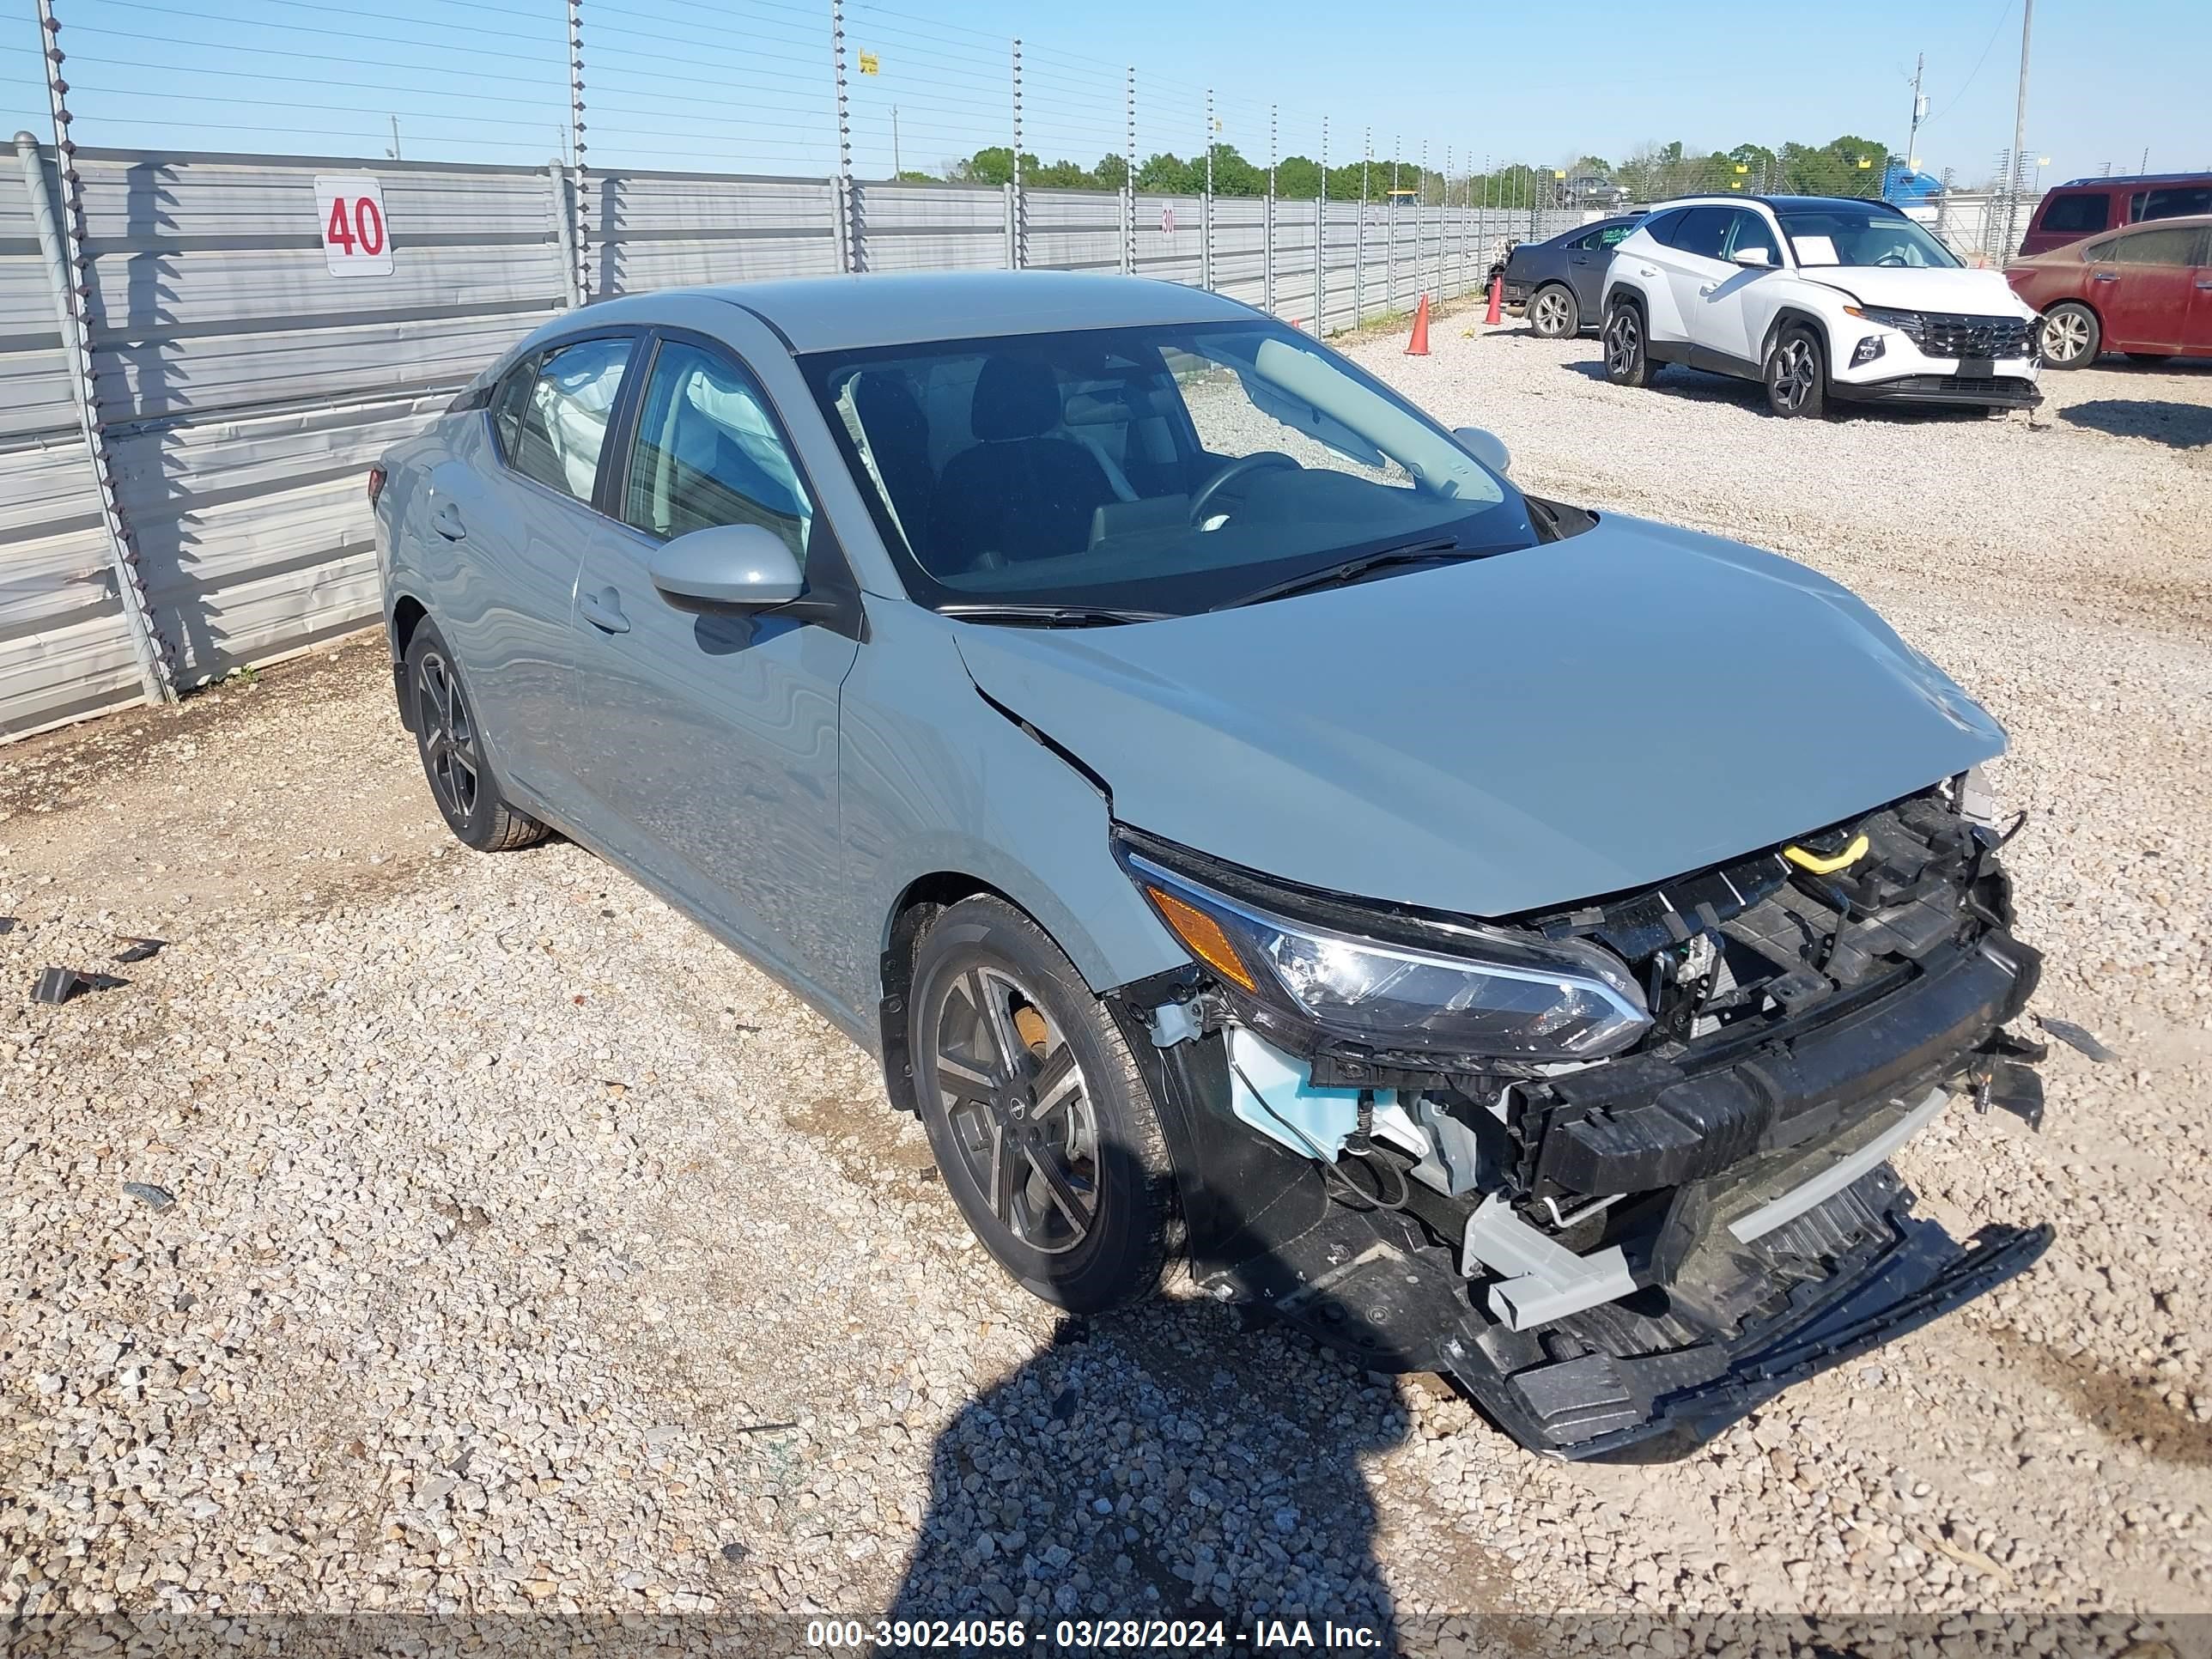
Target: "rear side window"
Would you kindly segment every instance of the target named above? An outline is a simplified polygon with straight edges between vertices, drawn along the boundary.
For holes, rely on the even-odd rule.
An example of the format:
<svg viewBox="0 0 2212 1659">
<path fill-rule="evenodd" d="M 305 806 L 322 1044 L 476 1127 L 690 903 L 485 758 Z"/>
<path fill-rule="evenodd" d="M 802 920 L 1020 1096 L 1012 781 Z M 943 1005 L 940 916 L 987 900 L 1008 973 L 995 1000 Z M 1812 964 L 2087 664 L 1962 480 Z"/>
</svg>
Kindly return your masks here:
<svg viewBox="0 0 2212 1659">
<path fill-rule="evenodd" d="M 2139 231 L 2120 239 L 2114 256 L 2116 262 L 2125 265 L 2185 266 L 2193 263 L 2197 232 L 2191 228 Z"/>
<path fill-rule="evenodd" d="M 586 503 L 592 499 L 608 426 L 632 347 L 630 339 L 591 339 L 551 350 L 532 363 L 520 366 L 501 383 L 493 407 L 494 423 L 506 462 L 514 471 Z"/>
<path fill-rule="evenodd" d="M 659 538 L 672 538 L 712 526 L 758 525 L 777 535 L 803 566 L 813 507 L 792 455 L 756 381 L 732 360 L 685 342 L 667 341 L 654 359 L 632 449 L 622 514 L 623 521 Z"/>
<path fill-rule="evenodd" d="M 1609 227 L 1601 230 L 1589 240 L 1587 246 L 1598 250 L 1610 250 L 1627 237 L 1635 228 L 1633 223 Z"/>
<path fill-rule="evenodd" d="M 2070 236 L 2085 236 L 2106 228 L 2109 223 L 2111 199 L 2109 192 L 2097 191 L 2054 197 L 2045 210 L 2040 230 Z"/>
<path fill-rule="evenodd" d="M 2110 238 L 2097 242 L 2084 249 L 2082 255 L 2084 261 L 2089 263 L 2104 263 L 2111 260 L 2119 239 Z"/>
<path fill-rule="evenodd" d="M 1691 210 L 1680 208 L 1656 215 L 1644 221 L 1642 228 L 1657 241 L 1665 246 L 1674 246 L 1674 234 Z"/>
<path fill-rule="evenodd" d="M 2141 205 L 2135 216 L 2138 220 L 2154 220 L 2212 213 L 2212 185 L 2155 188 L 2140 193 Z"/>
<path fill-rule="evenodd" d="M 1717 260 L 1726 258 L 1723 251 L 1736 210 L 1721 206 L 1699 206 L 1689 210 L 1681 225 L 1677 229 L 1671 245 L 1682 252 Z"/>
</svg>

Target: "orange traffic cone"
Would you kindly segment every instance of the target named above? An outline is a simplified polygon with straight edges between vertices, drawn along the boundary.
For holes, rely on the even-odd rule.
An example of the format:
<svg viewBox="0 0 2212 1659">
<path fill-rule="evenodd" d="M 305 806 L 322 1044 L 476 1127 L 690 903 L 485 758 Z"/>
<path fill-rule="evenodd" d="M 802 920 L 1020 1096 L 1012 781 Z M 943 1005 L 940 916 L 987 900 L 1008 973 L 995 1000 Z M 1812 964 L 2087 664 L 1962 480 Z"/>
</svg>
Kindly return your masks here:
<svg viewBox="0 0 2212 1659">
<path fill-rule="evenodd" d="M 1405 355 L 1423 356 L 1430 355 L 1428 341 L 1430 320 L 1430 308 L 1428 296 L 1424 293 L 1419 299 L 1413 326 L 1411 338 Z"/>
<path fill-rule="evenodd" d="M 1503 320 L 1502 306 L 1502 273 L 1492 276 L 1487 307 L 1484 320 L 1486 325 L 1493 325 L 1500 324 Z"/>
</svg>

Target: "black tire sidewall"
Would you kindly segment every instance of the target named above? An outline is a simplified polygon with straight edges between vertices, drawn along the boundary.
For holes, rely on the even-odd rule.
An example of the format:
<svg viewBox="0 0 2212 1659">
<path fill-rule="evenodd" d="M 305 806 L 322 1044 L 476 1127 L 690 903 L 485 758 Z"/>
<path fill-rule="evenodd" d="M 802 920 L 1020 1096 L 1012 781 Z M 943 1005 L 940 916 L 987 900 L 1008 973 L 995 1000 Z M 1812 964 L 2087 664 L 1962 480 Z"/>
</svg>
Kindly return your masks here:
<svg viewBox="0 0 2212 1659">
<path fill-rule="evenodd" d="M 409 642 L 405 660 L 406 688 L 410 714 L 426 785 L 434 802 L 453 834 L 465 844 L 483 851 L 494 837 L 501 796 L 486 751 L 477 705 L 448 645 L 432 623 L 426 619 L 418 623 Z M 423 659 L 433 653 L 442 659 L 450 680 L 461 689 L 474 733 L 474 753 L 479 767 L 479 781 L 473 811 L 465 816 L 453 810 L 438 787 L 430 766 L 428 726 L 422 706 L 420 673 Z"/>
<path fill-rule="evenodd" d="M 1065 956 L 1034 923 L 1000 899 L 963 900 L 937 918 L 920 941 L 908 1009 L 908 1051 L 915 1070 L 914 1101 L 945 1186 L 977 1239 L 1010 1275 L 1040 1298 L 1075 1313 L 1099 1313 L 1139 1298 L 1158 1283 L 1172 1184 L 1153 1107 L 1133 1077 L 1111 1019 Z M 934 1079 L 935 1027 L 945 988 L 970 968 L 987 965 L 1001 969 L 1041 1003 L 1074 1052 L 1097 1123 L 1098 1173 L 1091 1231 L 1074 1249 L 1059 1255 L 1042 1253 L 1014 1237 L 997 1218 L 958 1147 Z"/>
<path fill-rule="evenodd" d="M 1802 323 L 1786 325 L 1777 333 L 1762 368 L 1761 380 L 1771 412 L 1783 418 L 1819 418 L 1825 411 L 1828 364 L 1827 353 L 1817 332 Z M 1814 381 L 1802 404 L 1793 410 L 1783 405 L 1777 395 L 1776 374 L 1781 351 L 1790 340 L 1802 337 L 1812 349 L 1816 373 Z"/>
<path fill-rule="evenodd" d="M 1629 387 L 1639 387 L 1648 383 L 1650 362 L 1645 319 L 1640 307 L 1629 301 L 1616 301 L 1608 312 L 1601 336 L 1601 361 L 1608 382 Z M 1610 337 L 1615 319 L 1624 313 L 1634 318 L 1637 330 L 1634 360 L 1627 370 L 1616 378 L 1612 370 Z"/>
</svg>

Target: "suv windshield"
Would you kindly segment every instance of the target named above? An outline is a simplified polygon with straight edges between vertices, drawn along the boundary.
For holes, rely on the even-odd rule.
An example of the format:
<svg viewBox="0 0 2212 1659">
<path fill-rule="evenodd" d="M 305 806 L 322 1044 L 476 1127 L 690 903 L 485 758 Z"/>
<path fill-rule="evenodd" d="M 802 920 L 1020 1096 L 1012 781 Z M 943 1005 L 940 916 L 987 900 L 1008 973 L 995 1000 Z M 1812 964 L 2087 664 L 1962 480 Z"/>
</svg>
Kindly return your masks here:
<svg viewBox="0 0 2212 1659">
<path fill-rule="evenodd" d="M 1785 210 L 1778 215 L 1801 268 L 1827 265 L 1956 268 L 1963 264 L 1939 240 L 1913 221 L 1880 208 L 1840 203 L 1815 209 Z"/>
<path fill-rule="evenodd" d="M 915 599 L 935 609 L 1012 606 L 1180 615 L 1194 612 L 1413 541 L 1445 556 L 1526 549 L 1538 539 L 1521 496 L 1437 426 L 1377 383 L 1293 329 L 1258 320 L 1036 334 L 812 355 L 799 361 Z"/>
</svg>

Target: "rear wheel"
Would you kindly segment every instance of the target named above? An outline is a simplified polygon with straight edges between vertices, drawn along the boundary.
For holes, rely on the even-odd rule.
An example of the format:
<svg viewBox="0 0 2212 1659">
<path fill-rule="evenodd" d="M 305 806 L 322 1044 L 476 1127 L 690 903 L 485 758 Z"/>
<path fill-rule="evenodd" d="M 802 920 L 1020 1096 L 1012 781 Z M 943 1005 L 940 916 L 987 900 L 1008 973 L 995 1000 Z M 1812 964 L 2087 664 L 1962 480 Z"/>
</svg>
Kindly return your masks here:
<svg viewBox="0 0 2212 1659">
<path fill-rule="evenodd" d="M 1762 374 L 1771 412 L 1783 418 L 1816 417 L 1824 412 L 1826 390 L 1825 355 L 1817 335 L 1808 327 L 1796 325 L 1783 329 L 1770 347 Z"/>
<path fill-rule="evenodd" d="M 1580 322 L 1577 301 L 1571 290 L 1556 283 L 1540 288 L 1528 306 L 1528 315 L 1534 331 L 1543 338 L 1559 338 L 1577 333 Z"/>
<path fill-rule="evenodd" d="M 2053 307 L 2044 314 L 2041 325 L 2041 351 L 2045 361 L 2051 367 L 2063 369 L 2078 368 L 2094 362 L 2101 345 L 2101 328 L 2095 313 L 2084 305 L 2067 301 Z"/>
<path fill-rule="evenodd" d="M 434 624 L 425 619 L 416 626 L 406 653 L 406 678 L 420 758 L 435 803 L 454 836 L 466 845 L 482 851 L 507 850 L 532 844 L 545 837 L 546 828 L 508 803 L 489 763 L 473 707 L 447 645 Z"/>
<path fill-rule="evenodd" d="M 908 1018 L 916 1106 L 947 1188 L 976 1237 L 1008 1273 L 1039 1297 L 1076 1313 L 1095 1314 L 1142 1299 L 1158 1288 L 1176 1226 L 1171 1167 L 1151 1096 L 1115 1021 L 1048 934 L 1004 900 L 985 895 L 955 903 L 933 921 L 917 945 Z"/>
<path fill-rule="evenodd" d="M 1604 353 L 1605 379 L 1613 385 L 1632 387 L 1649 386 L 1654 369 L 1648 356 L 1643 313 L 1634 303 L 1616 300 L 1608 313 L 1601 339 Z"/>
</svg>

